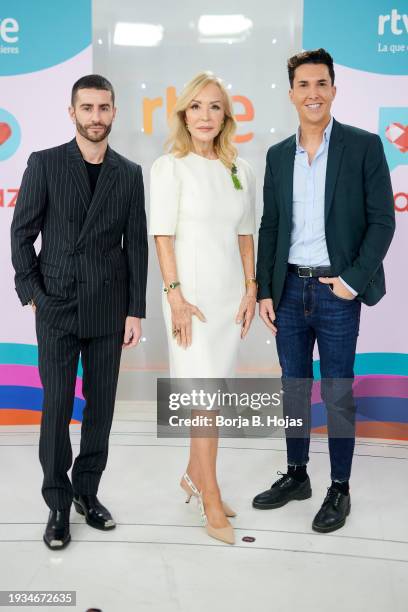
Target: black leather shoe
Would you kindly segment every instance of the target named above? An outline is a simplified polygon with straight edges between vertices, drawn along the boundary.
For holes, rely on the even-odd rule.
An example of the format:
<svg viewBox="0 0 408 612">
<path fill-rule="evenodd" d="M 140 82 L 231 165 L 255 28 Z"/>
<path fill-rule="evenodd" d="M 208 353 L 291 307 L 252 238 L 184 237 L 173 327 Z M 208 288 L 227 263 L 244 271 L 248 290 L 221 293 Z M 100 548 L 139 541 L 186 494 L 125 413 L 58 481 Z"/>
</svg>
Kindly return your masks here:
<svg viewBox="0 0 408 612">
<path fill-rule="evenodd" d="M 303 482 L 296 481 L 293 477 L 285 473 L 282 477 L 272 484 L 271 488 L 255 496 L 252 504 L 254 508 L 261 509 L 272 509 L 281 507 L 293 500 L 302 500 L 310 498 L 312 494 L 311 486 L 309 477 Z"/>
<path fill-rule="evenodd" d="M 319 511 L 314 518 L 312 525 L 313 530 L 323 533 L 331 532 L 343 527 L 346 521 L 346 517 L 350 514 L 351 505 L 350 498 L 350 494 L 345 495 L 333 486 L 328 488 L 328 492 L 322 505 Z"/>
<path fill-rule="evenodd" d="M 45 544 L 52 550 L 59 550 L 67 546 L 71 540 L 69 520 L 70 510 L 51 510 L 49 516 L 46 528 L 43 537 Z"/>
<path fill-rule="evenodd" d="M 115 528 L 116 524 L 110 513 L 99 501 L 95 495 L 74 495 L 73 501 L 76 511 L 80 514 L 85 516 L 86 523 L 90 526 L 102 530 L 110 530 Z"/>
</svg>

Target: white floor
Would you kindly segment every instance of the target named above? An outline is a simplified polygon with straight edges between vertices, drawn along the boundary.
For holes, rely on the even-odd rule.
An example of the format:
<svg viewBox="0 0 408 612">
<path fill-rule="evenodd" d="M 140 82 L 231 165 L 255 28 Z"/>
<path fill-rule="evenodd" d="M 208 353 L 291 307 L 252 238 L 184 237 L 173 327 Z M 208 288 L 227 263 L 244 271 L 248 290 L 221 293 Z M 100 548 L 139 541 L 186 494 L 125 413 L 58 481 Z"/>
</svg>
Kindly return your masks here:
<svg viewBox="0 0 408 612">
<path fill-rule="evenodd" d="M 51 607 L 56 610 L 99 608 L 106 612 L 223 612 L 259 609 L 280 612 L 366 612 L 407 612 L 408 605 L 408 444 L 362 440 L 357 443 L 352 482 L 352 511 L 345 527 L 331 535 L 316 534 L 311 529 L 311 522 L 322 501 L 328 485 L 328 457 L 326 440 L 313 440 L 310 469 L 314 497 L 309 500 L 294 502 L 279 510 L 257 511 L 250 506 L 253 495 L 269 487 L 277 472 L 285 468 L 284 443 L 280 440 L 220 440 L 219 475 L 224 497 L 239 514 L 235 520 L 237 544 L 233 547 L 212 541 L 202 529 L 196 504 L 187 505 L 178 484 L 187 456 L 188 440 L 156 440 L 154 417 L 147 411 L 119 411 L 112 430 L 109 462 L 99 492 L 100 500 L 110 508 L 119 526 L 107 534 L 87 527 L 82 517 L 72 512 L 72 542 L 66 550 L 52 553 L 43 544 L 42 537 L 47 511 L 40 494 L 41 472 L 38 460 L 38 427 L 0 427 L 0 590 L 76 590 L 77 608 Z M 72 426 L 73 452 L 78 453 L 79 426 Z M 257 539 L 252 543 L 244 543 L 241 538 L 248 535 Z"/>
</svg>

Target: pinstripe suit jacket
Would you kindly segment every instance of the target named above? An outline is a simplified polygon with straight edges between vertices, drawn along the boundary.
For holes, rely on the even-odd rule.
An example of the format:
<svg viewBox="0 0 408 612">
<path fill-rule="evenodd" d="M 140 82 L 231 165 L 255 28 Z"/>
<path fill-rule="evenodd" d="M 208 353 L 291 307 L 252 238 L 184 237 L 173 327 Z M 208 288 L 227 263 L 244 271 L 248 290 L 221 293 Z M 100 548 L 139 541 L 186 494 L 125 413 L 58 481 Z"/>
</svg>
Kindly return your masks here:
<svg viewBox="0 0 408 612">
<path fill-rule="evenodd" d="M 18 197 L 11 228 L 12 261 L 14 266 L 16 291 L 23 305 L 33 299 L 37 307 L 37 316 L 52 326 L 69 331 L 85 338 L 104 335 L 123 330 L 126 316 L 145 317 L 145 299 L 147 275 L 147 238 L 143 180 L 141 167 L 123 157 L 108 147 L 95 191 L 92 197 L 85 165 L 75 139 L 57 147 L 34 153 L 29 158 Z M 41 252 L 36 256 L 34 243 L 41 232 Z"/>
</svg>

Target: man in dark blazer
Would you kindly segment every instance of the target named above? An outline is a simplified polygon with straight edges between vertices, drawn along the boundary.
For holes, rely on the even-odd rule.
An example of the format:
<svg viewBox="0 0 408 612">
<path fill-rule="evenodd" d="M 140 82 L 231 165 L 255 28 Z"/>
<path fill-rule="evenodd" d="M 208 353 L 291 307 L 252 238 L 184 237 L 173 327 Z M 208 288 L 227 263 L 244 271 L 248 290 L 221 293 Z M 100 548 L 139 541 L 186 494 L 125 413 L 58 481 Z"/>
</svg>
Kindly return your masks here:
<svg viewBox="0 0 408 612">
<path fill-rule="evenodd" d="M 291 100 L 298 113 L 300 126 L 297 134 L 271 147 L 267 155 L 264 189 L 264 209 L 259 234 L 257 273 L 260 316 L 276 338 L 278 355 L 282 371 L 283 407 L 286 417 L 302 419 L 303 427 L 286 429 L 288 470 L 271 488 L 253 498 L 253 507 L 261 509 L 278 508 L 293 500 L 311 497 L 311 486 L 306 467 L 309 459 L 311 394 L 313 375 L 313 349 L 317 340 L 320 357 L 321 393 L 326 406 L 332 482 L 324 501 L 312 524 L 313 529 L 320 532 L 331 532 L 343 526 L 350 511 L 349 481 L 355 442 L 355 410 L 352 391 L 353 371 L 362 302 L 369 306 L 376 304 L 385 294 L 383 262 L 395 229 L 394 204 L 389 171 L 380 139 L 377 135 L 336 122 L 329 113 L 335 96 L 333 60 L 324 49 L 300 53 L 288 61 Z"/>
<path fill-rule="evenodd" d="M 12 261 L 14 266 L 16 290 L 22 304 L 31 304 L 35 312 L 40 374 L 44 393 L 39 452 L 44 475 L 42 494 L 51 511 L 43 540 L 52 549 L 64 548 L 70 541 L 69 515 L 72 502 L 90 526 L 104 530 L 115 528 L 115 523 L 110 513 L 98 500 L 97 493 L 100 479 L 107 462 L 109 437 L 112 421 L 122 347 L 136 346 L 141 335 L 141 319 L 145 317 L 145 299 L 148 255 L 143 180 L 141 167 L 118 154 L 108 146 L 108 138 L 116 112 L 112 84 L 100 75 L 89 75 L 78 80 L 73 86 L 70 114 L 76 126 L 76 136 L 70 143 L 31 154 L 22 182 L 11 228 Z M 72 485 L 67 473 L 72 464 L 72 452 L 69 434 L 78 364 L 80 353 L 83 367 L 83 392 L 86 402 L 83 415 L 80 450 L 72 468 Z M 37 254 L 33 243 L 41 233 L 41 251 Z"/>
</svg>

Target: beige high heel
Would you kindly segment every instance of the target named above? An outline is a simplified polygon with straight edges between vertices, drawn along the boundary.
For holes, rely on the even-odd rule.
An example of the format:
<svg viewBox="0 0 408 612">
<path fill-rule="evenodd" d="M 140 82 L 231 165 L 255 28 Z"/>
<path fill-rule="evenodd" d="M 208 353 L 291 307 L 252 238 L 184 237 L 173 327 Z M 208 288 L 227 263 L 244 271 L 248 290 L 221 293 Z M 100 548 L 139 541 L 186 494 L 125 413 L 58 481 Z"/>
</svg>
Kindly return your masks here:
<svg viewBox="0 0 408 612">
<path fill-rule="evenodd" d="M 192 496 L 199 497 L 200 493 L 189 476 L 187 472 L 183 476 L 180 485 L 187 495 L 186 503 L 190 502 Z M 222 504 L 224 512 L 227 517 L 232 518 L 237 516 L 236 512 L 225 502 L 222 499 Z"/>
<path fill-rule="evenodd" d="M 196 497 L 202 521 L 209 536 L 228 544 L 235 544 L 234 531 L 232 525 L 228 523 L 227 527 L 219 528 L 215 528 L 209 524 L 205 511 L 201 492 L 199 491 L 190 478 L 187 473 L 185 473 L 181 482 L 181 486 L 187 494 L 186 504 L 190 502 L 192 496 Z M 224 511 L 225 513 L 225 505 L 223 502 Z"/>
<path fill-rule="evenodd" d="M 208 535 L 213 538 L 221 541 L 227 544 L 231 545 L 235 544 L 235 540 L 234 531 L 232 526 L 228 521 L 228 526 L 220 528 L 216 528 L 210 525 L 207 517 L 205 511 L 203 500 L 200 493 L 197 498 L 201 516 L 204 525 Z"/>
</svg>

